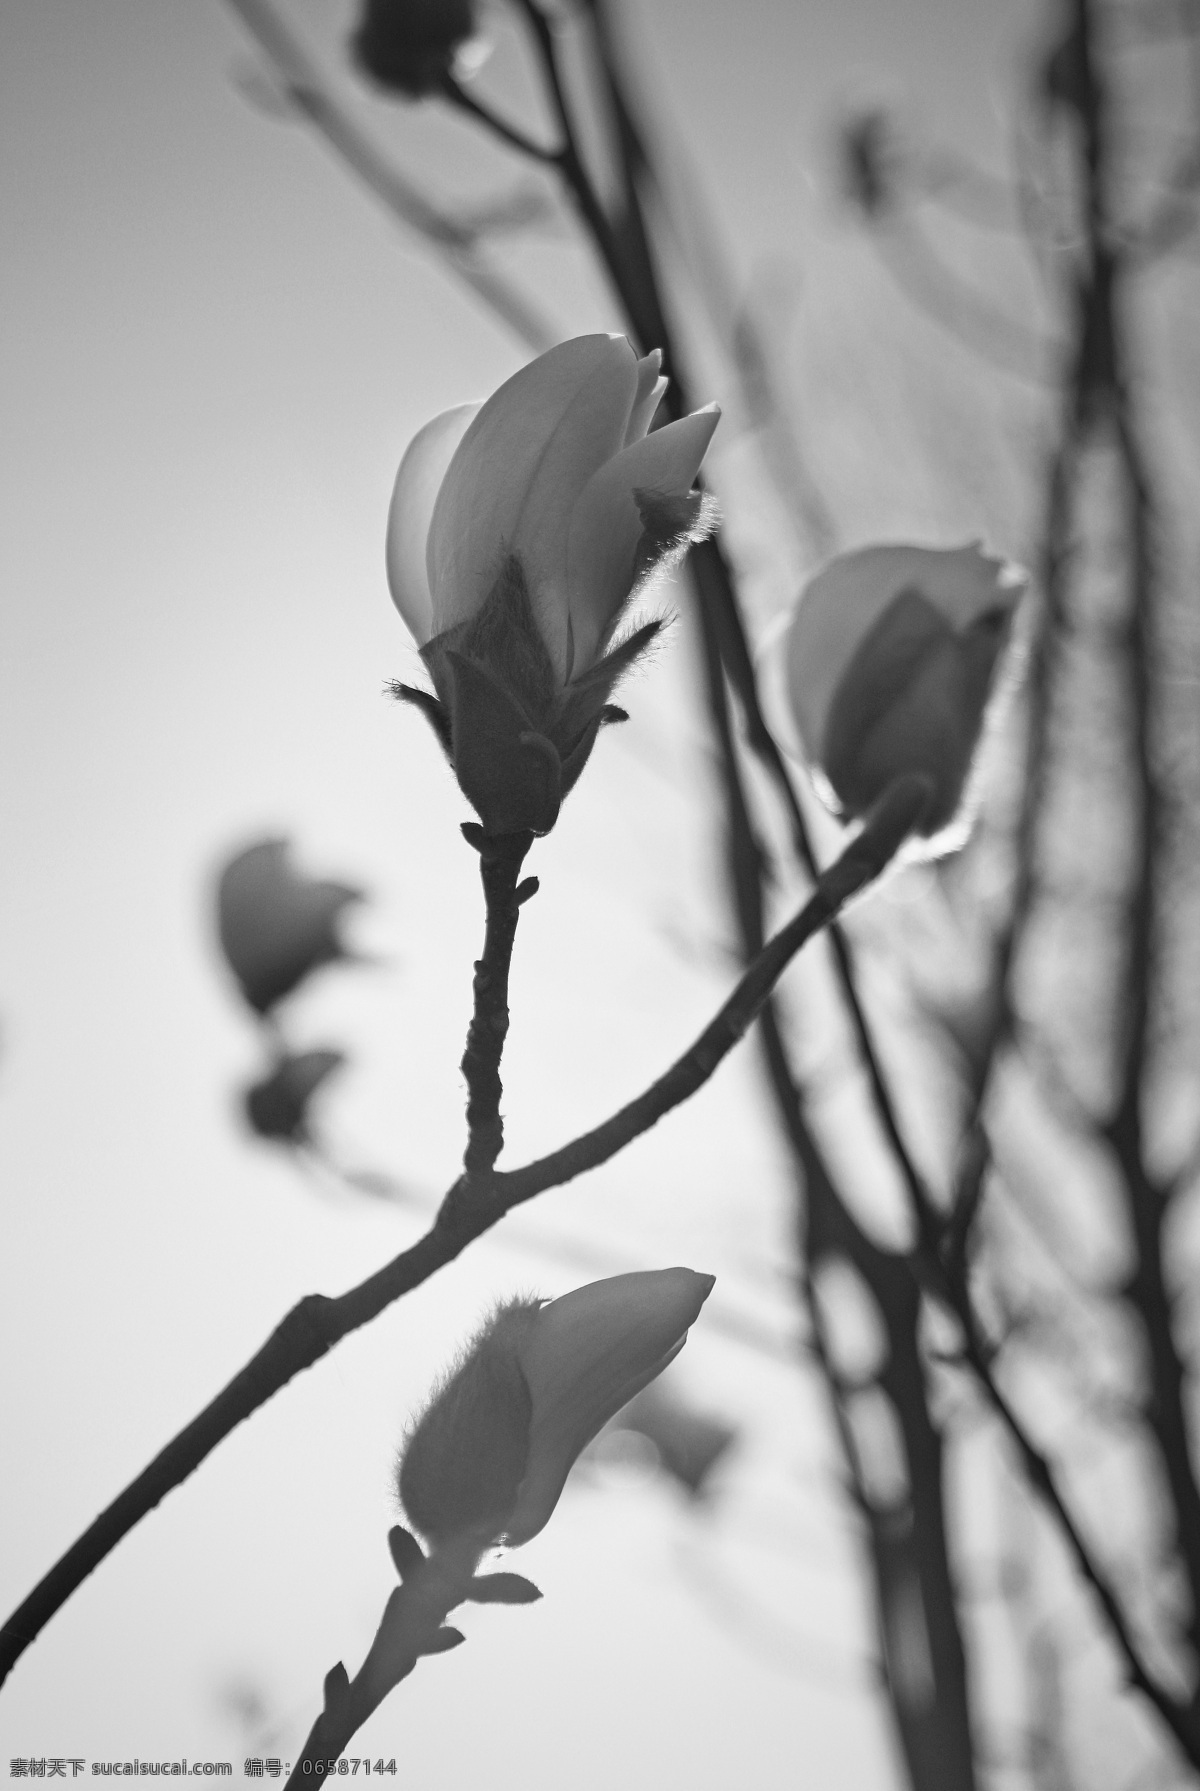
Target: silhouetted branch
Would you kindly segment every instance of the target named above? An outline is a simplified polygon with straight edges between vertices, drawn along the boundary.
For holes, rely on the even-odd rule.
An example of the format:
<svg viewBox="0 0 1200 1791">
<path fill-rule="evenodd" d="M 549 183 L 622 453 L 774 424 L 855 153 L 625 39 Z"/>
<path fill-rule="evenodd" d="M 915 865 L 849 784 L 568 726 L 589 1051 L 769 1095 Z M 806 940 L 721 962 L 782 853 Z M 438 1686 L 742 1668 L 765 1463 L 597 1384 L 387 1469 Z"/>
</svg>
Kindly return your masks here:
<svg viewBox="0 0 1200 1791">
<path fill-rule="evenodd" d="M 224 1437 L 304 1369 L 312 1366 L 341 1340 L 446 1265 L 515 1206 L 608 1160 L 704 1084 L 752 1024 L 788 963 L 841 906 L 884 868 L 920 811 L 927 793 L 920 779 L 899 783 L 871 822 L 824 875 L 806 906 L 754 959 L 721 1009 L 692 1045 L 644 1094 L 564 1148 L 513 1172 L 463 1176 L 450 1188 L 427 1235 L 341 1297 L 306 1295 L 281 1322 L 266 1343 L 215 1398 L 97 1518 L 48 1573 L 0 1630 L 0 1682 L 55 1612 L 122 1539 L 172 1489 L 189 1476 Z"/>
<path fill-rule="evenodd" d="M 452 272 L 475 292 L 528 347 L 539 353 L 558 340 L 558 332 L 510 282 L 484 260 L 480 248 L 481 226 L 478 218 L 468 225 L 432 205 L 390 162 L 327 88 L 320 70 L 297 37 L 268 0 L 227 0 L 272 63 L 291 102 L 396 219 L 431 243 Z"/>
</svg>

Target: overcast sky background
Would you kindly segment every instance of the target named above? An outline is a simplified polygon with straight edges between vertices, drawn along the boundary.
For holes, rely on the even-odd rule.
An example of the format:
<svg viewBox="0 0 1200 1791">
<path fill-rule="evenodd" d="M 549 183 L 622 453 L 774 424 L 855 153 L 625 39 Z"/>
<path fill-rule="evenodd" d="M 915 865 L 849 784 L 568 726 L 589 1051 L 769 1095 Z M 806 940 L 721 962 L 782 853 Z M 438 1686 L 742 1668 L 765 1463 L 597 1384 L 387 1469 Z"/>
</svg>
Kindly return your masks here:
<svg viewBox="0 0 1200 1791">
<path fill-rule="evenodd" d="M 303 1292 L 344 1290 L 410 1241 L 461 1152 L 460 1055 L 481 921 L 475 861 L 457 833 L 465 808 L 418 716 L 382 700 L 382 681 L 417 666 L 383 582 L 383 526 L 394 468 L 410 436 L 437 409 L 488 393 L 525 358 L 520 345 L 297 124 L 270 115 L 253 46 L 218 0 L 10 0 L 0 11 L 0 337 L 3 606 L 0 1170 L 5 1232 L 0 1599 L 8 1610 L 96 1512 L 227 1379 Z M 334 1660 L 358 1667 L 388 1591 L 389 1465 L 406 1417 L 490 1298 L 526 1286 L 552 1295 L 604 1271 L 683 1262 L 721 1278 L 677 1368 L 688 1395 L 745 1430 L 710 1517 L 611 1467 L 569 1491 L 548 1530 L 516 1561 L 547 1593 L 537 1609 L 470 1613 L 466 1648 L 423 1666 L 359 1737 L 423 1791 L 487 1782 L 497 1788 L 842 1785 L 882 1791 L 894 1783 L 849 1523 L 839 1501 L 818 1387 L 789 1361 L 789 1185 L 746 1053 L 687 1109 L 602 1172 L 537 1202 L 279 1396 L 121 1546 L 45 1631 L 0 1695 L 0 1755 L 227 1758 L 296 1749 Z M 845 543 L 892 536 L 1026 548 L 1022 459 L 1038 441 L 1035 398 L 989 374 L 906 303 L 833 196 L 829 128 L 846 103 L 879 96 L 902 107 L 920 135 L 1004 169 L 1040 18 L 1026 0 L 816 0 L 647 0 L 629 13 L 642 93 L 679 134 L 710 197 L 737 281 L 772 317 L 801 436 Z M 531 864 L 543 883 L 518 937 L 505 1101 L 513 1162 L 562 1140 L 630 1096 L 687 1042 L 729 985 L 728 939 L 709 805 L 708 754 L 685 615 Z M 270 831 L 293 836 L 302 865 L 372 892 L 349 931 L 371 965 L 329 971 L 292 1006 L 296 1041 L 344 1046 L 355 1060 L 324 1104 L 331 1137 L 353 1162 L 391 1170 L 414 1194 L 408 1208 L 324 1195 L 239 1130 L 233 1092 L 257 1067 L 257 1043 L 215 956 L 209 897 L 221 858 Z M 285 0 L 359 113 L 433 199 L 471 203 L 529 176 L 436 105 L 400 110 L 354 86 L 340 58 L 351 7 Z M 704 390 L 730 404 L 715 463 L 757 623 L 787 601 L 812 545 L 764 526 L 734 393 Z M 564 220 L 502 252 L 565 337 L 621 322 Z M 525 94 L 520 36 L 500 9 L 483 86 L 514 107 Z M 973 264 L 992 295 L 1030 302 L 1012 245 L 971 237 Z M 777 1342 L 776 1355 L 730 1340 L 740 1317 Z M 254 1691 L 262 1720 L 240 1721 L 233 1704 Z"/>
</svg>

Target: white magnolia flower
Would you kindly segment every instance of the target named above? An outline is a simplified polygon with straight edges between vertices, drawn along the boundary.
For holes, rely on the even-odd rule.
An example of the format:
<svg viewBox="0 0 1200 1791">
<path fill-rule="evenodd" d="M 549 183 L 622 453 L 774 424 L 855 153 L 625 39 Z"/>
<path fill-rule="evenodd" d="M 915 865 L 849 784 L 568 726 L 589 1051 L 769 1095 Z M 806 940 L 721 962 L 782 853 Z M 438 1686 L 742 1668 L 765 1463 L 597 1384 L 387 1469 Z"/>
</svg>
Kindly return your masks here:
<svg viewBox="0 0 1200 1791">
<path fill-rule="evenodd" d="M 594 744 L 616 681 L 658 630 L 652 622 L 616 644 L 613 638 L 633 593 L 712 525 L 703 496 L 691 489 L 720 414 L 714 405 L 647 434 L 665 387 L 657 351 L 639 360 L 624 337 L 595 335 L 564 342 L 520 370 L 482 405 L 464 405 L 441 414 L 419 432 L 400 463 L 388 521 L 387 568 L 392 597 L 422 651 L 437 692 L 437 708 L 425 693 L 400 690 L 425 708 L 449 752 L 461 785 L 490 832 L 547 831 Z"/>
<path fill-rule="evenodd" d="M 958 812 L 999 665 L 1028 576 L 1015 565 L 986 554 L 977 543 L 952 550 L 893 544 L 868 547 L 834 557 L 803 590 L 783 641 L 787 700 L 807 758 L 821 776 L 832 805 L 847 817 L 862 816 L 900 775 L 916 773 L 929 779 L 931 793 L 916 830 L 926 837 L 942 831 Z"/>
<path fill-rule="evenodd" d="M 545 1305 L 531 1299 L 508 1302 L 494 1313 L 416 1424 L 405 1446 L 398 1476 L 399 1494 L 413 1526 L 437 1546 L 466 1534 L 519 1546 L 538 1534 L 550 1518 L 575 1459 L 607 1422 L 678 1355 L 715 1279 L 678 1267 L 611 1277 L 585 1286 Z"/>
</svg>

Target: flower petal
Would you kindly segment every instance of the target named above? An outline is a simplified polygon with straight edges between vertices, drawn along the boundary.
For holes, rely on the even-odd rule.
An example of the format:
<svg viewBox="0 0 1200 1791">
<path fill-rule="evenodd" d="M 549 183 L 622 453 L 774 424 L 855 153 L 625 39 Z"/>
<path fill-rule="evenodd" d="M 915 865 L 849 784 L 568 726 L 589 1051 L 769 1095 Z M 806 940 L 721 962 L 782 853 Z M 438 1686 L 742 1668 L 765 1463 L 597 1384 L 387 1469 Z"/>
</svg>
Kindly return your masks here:
<svg viewBox="0 0 1200 1791">
<path fill-rule="evenodd" d="M 505 1531 L 509 1546 L 519 1546 L 541 1531 L 552 1513 L 575 1459 L 609 1419 L 656 1376 L 678 1353 L 713 1284 L 713 1278 L 684 1268 L 620 1275 L 585 1286 L 542 1308 L 521 1340 L 518 1354 L 533 1402 L 526 1470 Z"/>
<path fill-rule="evenodd" d="M 387 576 L 394 603 L 419 645 L 424 645 L 433 632 L 432 603 L 426 564 L 426 554 L 430 523 L 439 489 L 458 445 L 481 406 L 477 403 L 457 406 L 436 416 L 417 433 L 401 460 L 393 491 L 387 525 L 386 556 Z"/>
<path fill-rule="evenodd" d="M 585 670 L 595 657 L 608 628 L 630 593 L 643 524 L 634 491 L 647 489 L 684 494 L 693 483 L 720 416 L 719 407 L 711 405 L 625 447 L 592 476 L 574 504 L 567 544 L 567 584 L 575 647 L 575 673 Z"/>
<path fill-rule="evenodd" d="M 485 601 L 505 552 L 534 555 L 526 568 L 536 613 L 544 613 L 537 587 L 554 561 L 556 537 L 565 539 L 571 504 L 588 477 L 621 443 L 636 389 L 636 362 L 625 338 L 597 334 L 563 343 L 524 367 L 486 401 L 461 441 L 438 494 L 429 531 L 427 564 L 437 632 L 470 618 Z M 561 664 L 566 632 L 564 615 L 561 620 L 562 642 L 546 641 L 556 664 Z"/>
<path fill-rule="evenodd" d="M 660 375 L 662 350 L 656 349 L 637 363 L 637 387 L 622 446 L 628 446 L 645 437 L 669 381 Z"/>
<path fill-rule="evenodd" d="M 991 609 L 1015 609 L 1027 582 L 1025 575 L 1005 561 L 986 555 L 976 542 L 957 549 L 930 549 L 901 544 L 873 546 L 836 556 L 811 580 L 800 597 L 784 646 L 788 692 L 797 726 L 809 761 L 823 765 L 828 714 L 841 678 L 862 640 L 901 591 L 914 588 L 961 633 Z"/>
</svg>

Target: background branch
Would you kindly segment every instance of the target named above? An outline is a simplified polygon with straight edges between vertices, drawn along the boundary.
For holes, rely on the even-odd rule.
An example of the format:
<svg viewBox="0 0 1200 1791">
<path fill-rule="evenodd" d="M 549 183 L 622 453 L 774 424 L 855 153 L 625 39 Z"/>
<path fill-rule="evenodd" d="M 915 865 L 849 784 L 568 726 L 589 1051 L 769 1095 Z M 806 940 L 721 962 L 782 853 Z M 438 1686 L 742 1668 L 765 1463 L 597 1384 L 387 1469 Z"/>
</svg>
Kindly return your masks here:
<svg viewBox="0 0 1200 1791">
<path fill-rule="evenodd" d="M 394 166 L 334 95 L 297 34 L 286 24 L 269 0 L 227 0 L 269 60 L 292 104 L 395 219 L 430 243 L 454 277 L 470 288 L 531 351 L 541 353 L 559 339 L 559 331 L 518 288 L 488 262 L 481 247 L 482 230 L 478 219 L 467 225 L 431 204 Z M 538 153 L 531 143 L 525 153 Z"/>
</svg>

